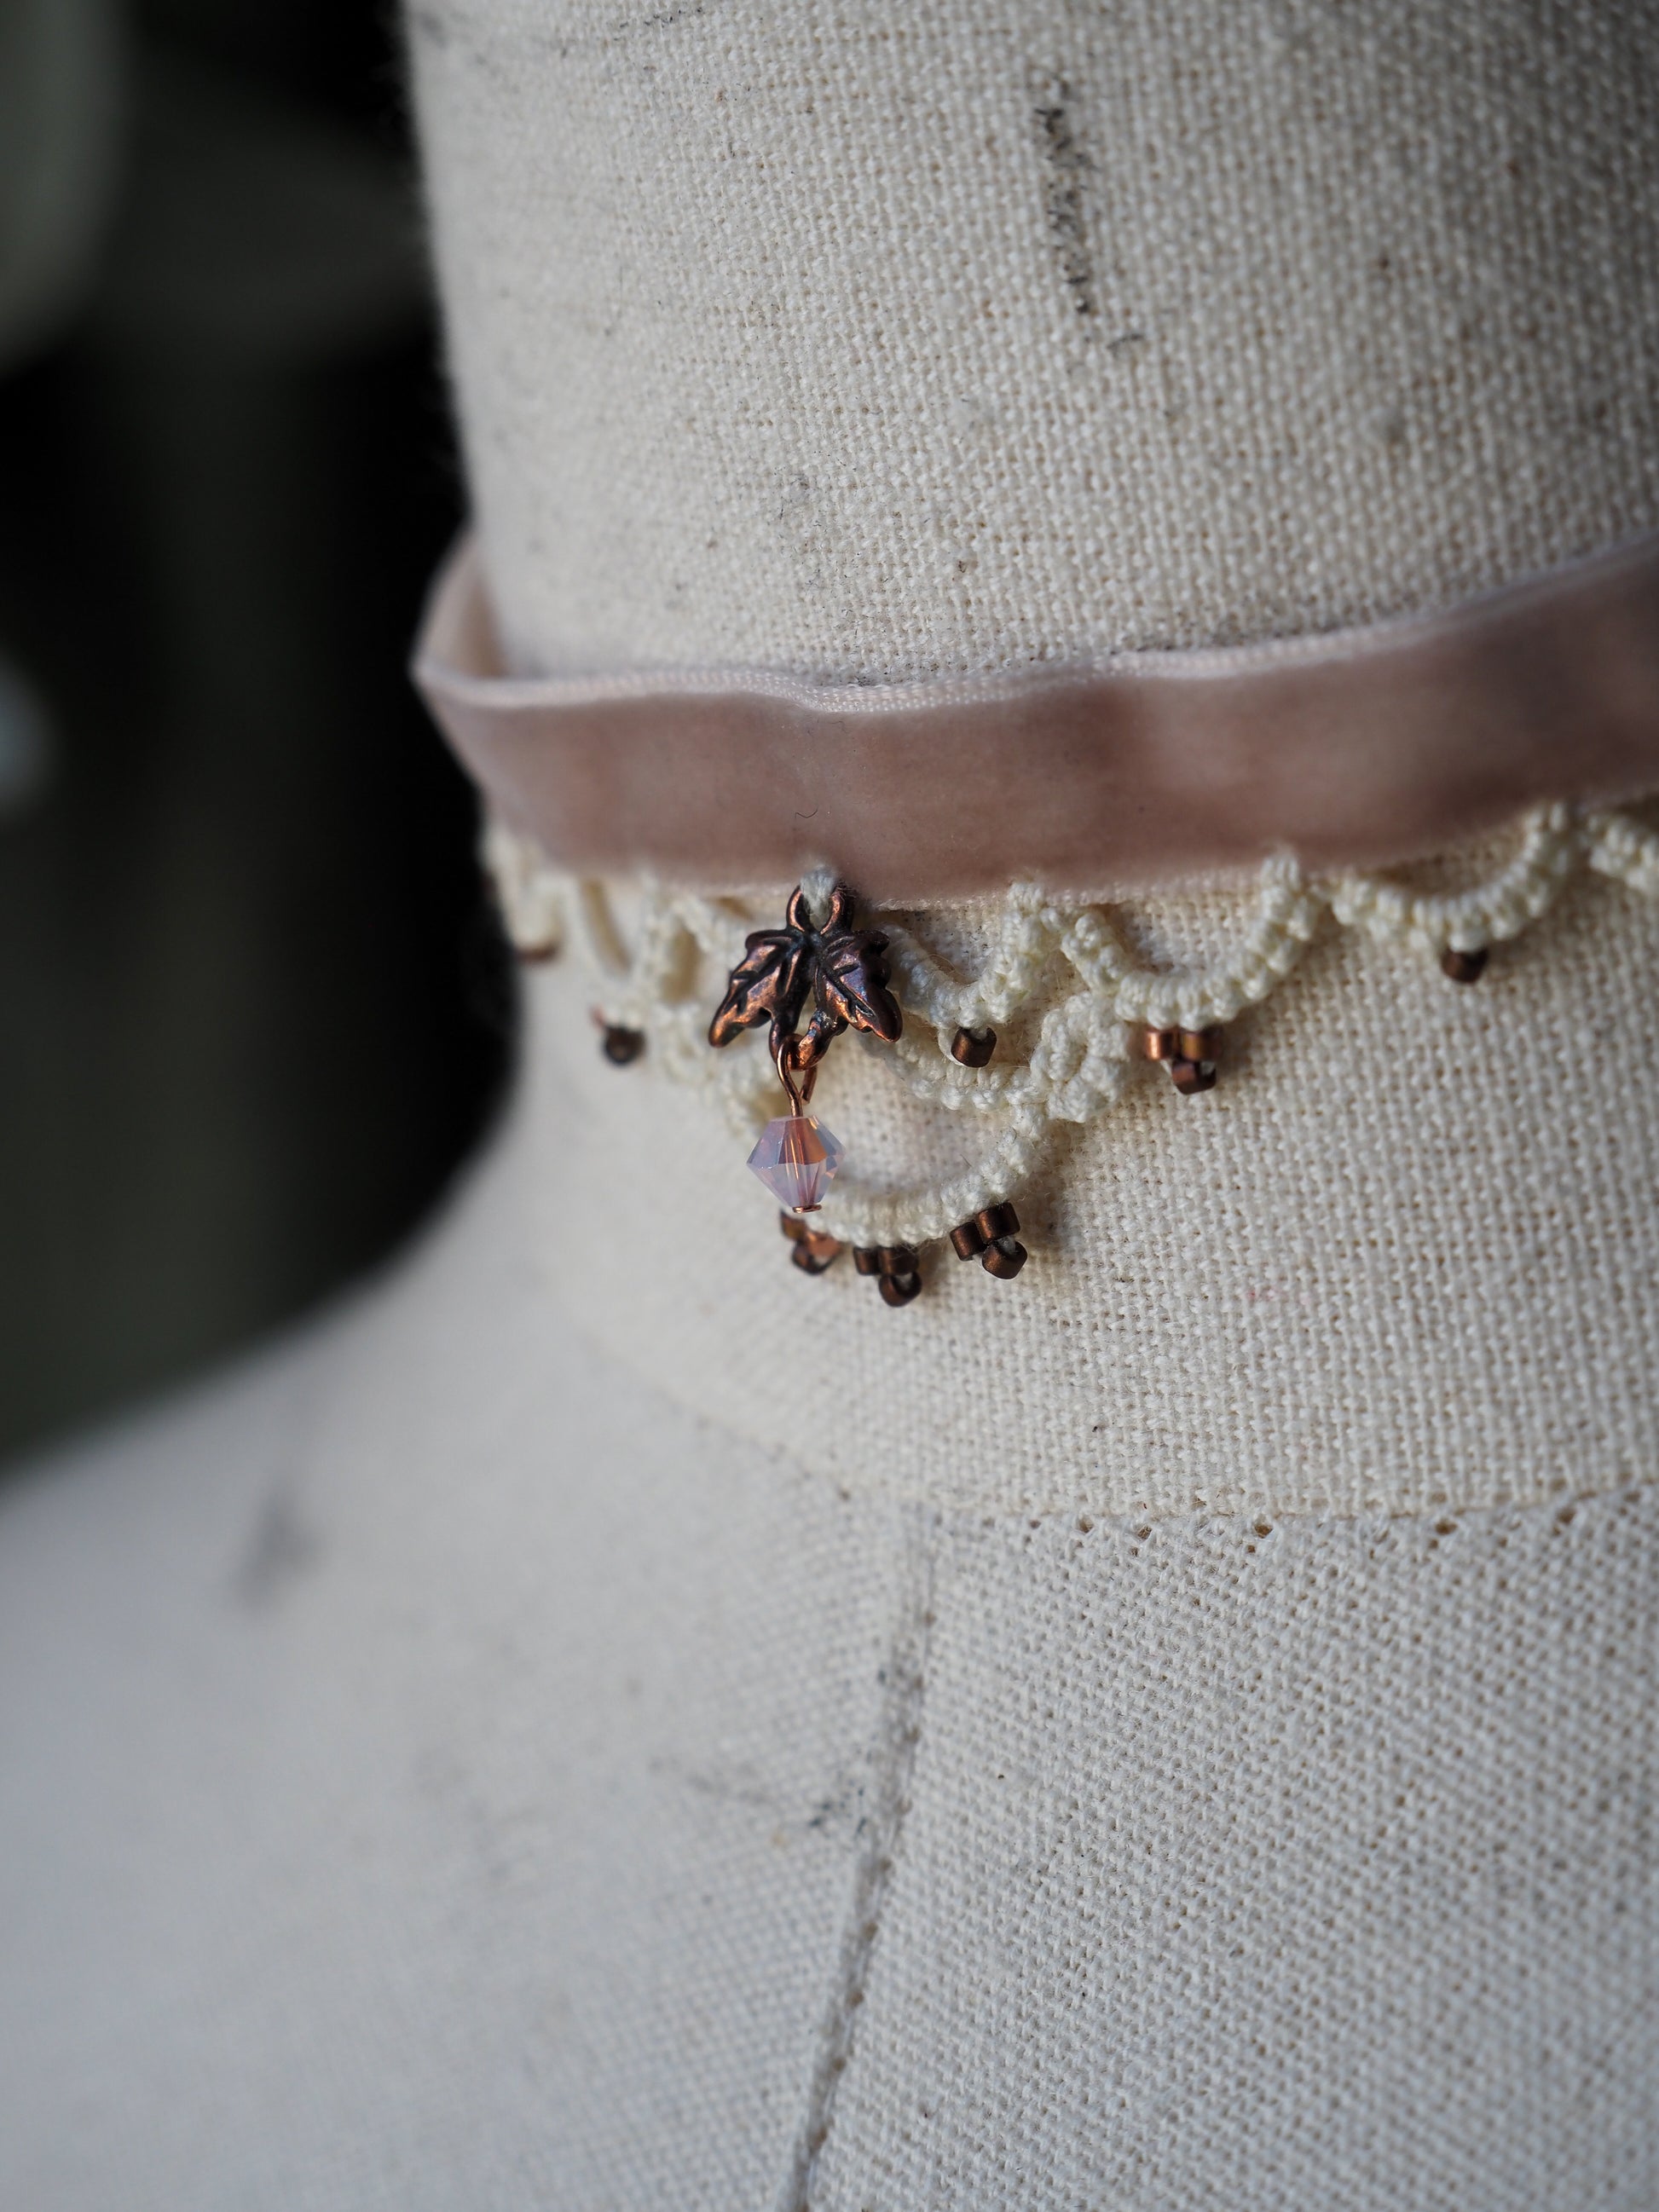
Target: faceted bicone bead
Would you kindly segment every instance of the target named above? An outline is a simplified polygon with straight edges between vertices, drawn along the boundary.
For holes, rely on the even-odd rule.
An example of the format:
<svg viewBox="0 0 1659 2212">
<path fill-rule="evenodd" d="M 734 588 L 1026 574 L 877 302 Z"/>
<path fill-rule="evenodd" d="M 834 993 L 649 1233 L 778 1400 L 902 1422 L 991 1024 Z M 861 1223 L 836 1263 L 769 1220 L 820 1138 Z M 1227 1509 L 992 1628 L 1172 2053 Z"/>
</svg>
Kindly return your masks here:
<svg viewBox="0 0 1659 2212">
<path fill-rule="evenodd" d="M 817 1209 L 845 1154 L 842 1144 L 813 1116 L 787 1116 L 769 1121 L 749 1158 L 748 1166 L 781 1206 L 800 1212 Z"/>
</svg>

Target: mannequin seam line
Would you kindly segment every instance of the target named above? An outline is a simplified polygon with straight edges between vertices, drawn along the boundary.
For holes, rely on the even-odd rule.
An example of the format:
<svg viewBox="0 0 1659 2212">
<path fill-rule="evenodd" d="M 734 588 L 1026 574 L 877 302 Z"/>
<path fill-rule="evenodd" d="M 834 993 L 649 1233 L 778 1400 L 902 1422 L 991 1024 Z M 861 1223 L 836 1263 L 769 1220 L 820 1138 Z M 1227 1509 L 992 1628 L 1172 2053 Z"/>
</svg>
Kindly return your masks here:
<svg viewBox="0 0 1659 2212">
<path fill-rule="evenodd" d="M 932 1626 L 935 1550 L 940 1517 L 936 1508 L 912 1509 L 907 1576 L 884 1670 L 885 1691 L 872 1762 L 871 1809 L 865 1824 L 864 1846 L 854 1865 L 850 1907 L 843 1927 L 836 1972 L 787 2179 L 779 2200 L 779 2212 L 811 2212 L 819 2163 L 830 2133 L 839 2087 L 854 2056 L 857 2028 L 908 1813 L 912 1772 L 921 1735 Z"/>
<path fill-rule="evenodd" d="M 878 1485 L 851 1480 L 845 1471 L 798 1457 L 757 1430 L 744 1428 L 729 1408 L 714 1410 L 678 1395 L 633 1367 L 627 1352 L 590 1325 L 579 1304 L 561 1302 L 561 1311 L 584 1343 L 623 1366 L 678 1418 L 687 1415 L 765 1459 L 773 1470 L 799 1478 L 844 1498 L 873 1499 L 927 1510 L 939 1523 L 1041 1522 L 1085 1516 L 1092 1522 L 1165 1526 L 1184 1523 L 1249 1522 L 1260 1515 L 1276 1520 L 1348 1524 L 1380 1518 L 1390 1521 L 1533 1510 L 1598 1498 L 1659 1484 L 1659 1465 L 1603 1472 L 1535 1490 L 1500 1486 L 1484 1492 L 1427 1494 L 1416 1502 L 1400 1505 L 1372 1493 L 1337 1507 L 1326 1503 L 1288 1504 L 1277 1495 L 1240 1491 L 1229 1503 L 1191 1502 L 1176 1510 L 1154 1508 L 1144 1501 L 1111 1505 L 1092 1498 L 959 1498 L 940 1504 Z"/>
</svg>

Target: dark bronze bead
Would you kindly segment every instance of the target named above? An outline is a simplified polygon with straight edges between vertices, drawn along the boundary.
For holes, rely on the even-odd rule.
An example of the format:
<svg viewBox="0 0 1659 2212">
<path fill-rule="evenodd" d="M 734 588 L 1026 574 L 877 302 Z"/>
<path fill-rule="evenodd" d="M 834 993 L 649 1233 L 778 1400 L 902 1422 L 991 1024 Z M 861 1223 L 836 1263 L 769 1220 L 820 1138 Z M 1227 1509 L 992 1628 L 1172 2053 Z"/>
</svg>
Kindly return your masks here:
<svg viewBox="0 0 1659 2212">
<path fill-rule="evenodd" d="M 1018 1213 L 1012 1201 L 1003 1201 L 982 1210 L 976 1218 L 976 1225 L 983 1238 L 988 1243 L 1018 1235 L 1020 1226 Z"/>
<path fill-rule="evenodd" d="M 913 1272 L 908 1273 L 882 1273 L 878 1287 L 884 1302 L 890 1307 L 896 1308 L 908 1304 L 921 1293 L 922 1287 L 921 1279 L 918 1273 Z"/>
<path fill-rule="evenodd" d="M 1212 1062 L 1218 1059 L 1223 1036 L 1221 1026 L 1216 1025 L 1200 1030 L 1183 1030 L 1179 1033 L 1179 1058 L 1200 1063 Z"/>
<path fill-rule="evenodd" d="M 1442 955 L 1441 964 L 1443 973 L 1454 982 L 1468 985 L 1477 982 L 1485 972 L 1489 961 L 1489 952 L 1486 948 L 1472 951 L 1461 951 L 1448 948 Z"/>
<path fill-rule="evenodd" d="M 879 1272 L 883 1278 L 893 1277 L 901 1278 L 916 1274 L 919 1259 L 915 1249 L 908 1246 L 878 1248 L 878 1257 Z"/>
<path fill-rule="evenodd" d="M 970 1029 L 959 1026 L 955 1033 L 951 1049 L 953 1058 L 961 1064 L 970 1068 L 981 1068 L 988 1063 L 995 1049 L 997 1040 L 996 1032 L 989 1028 Z"/>
<path fill-rule="evenodd" d="M 1172 1029 L 1147 1028 L 1142 1034 L 1141 1046 L 1145 1057 L 1155 1062 L 1171 1060 L 1180 1055 L 1180 1032 Z"/>
<path fill-rule="evenodd" d="M 639 1058 L 646 1049 L 647 1039 L 640 1031 L 622 1025 L 607 1024 L 602 1027 L 601 1048 L 604 1056 L 613 1064 L 620 1066 L 629 1065 Z"/>
<path fill-rule="evenodd" d="M 795 1214 L 782 1212 L 780 1215 L 780 1231 L 793 1248 L 791 1256 L 794 1265 L 811 1274 L 824 1272 L 839 1255 L 843 1248 L 840 1241 L 823 1231 L 812 1229 Z"/>
<path fill-rule="evenodd" d="M 982 1264 L 987 1272 L 1000 1279 L 1011 1280 L 1021 1271 L 1029 1255 L 1024 1247 L 1012 1236 L 1005 1236 L 988 1244 L 982 1256 Z"/>
<path fill-rule="evenodd" d="M 976 1221 L 969 1220 L 959 1224 L 950 1231 L 951 1241 L 959 1260 L 966 1261 L 978 1258 L 985 1249 L 988 1239 Z"/>
<path fill-rule="evenodd" d="M 1218 1073 L 1212 1063 L 1194 1061 L 1182 1057 L 1170 1063 L 1170 1074 L 1176 1089 L 1184 1096 L 1194 1096 L 1214 1088 Z"/>
<path fill-rule="evenodd" d="M 792 1262 L 797 1267 L 810 1275 L 821 1274 L 832 1266 L 842 1249 L 839 1242 L 832 1237 L 816 1236 L 793 1245 L 791 1255 Z"/>
<path fill-rule="evenodd" d="M 854 1248 L 854 1257 L 855 1268 L 860 1275 L 874 1276 L 881 1274 L 880 1255 L 875 1248 Z"/>
<path fill-rule="evenodd" d="M 548 963 L 556 958 L 560 948 L 556 941 L 532 945 L 516 945 L 514 949 L 520 962 L 524 964 Z"/>
</svg>

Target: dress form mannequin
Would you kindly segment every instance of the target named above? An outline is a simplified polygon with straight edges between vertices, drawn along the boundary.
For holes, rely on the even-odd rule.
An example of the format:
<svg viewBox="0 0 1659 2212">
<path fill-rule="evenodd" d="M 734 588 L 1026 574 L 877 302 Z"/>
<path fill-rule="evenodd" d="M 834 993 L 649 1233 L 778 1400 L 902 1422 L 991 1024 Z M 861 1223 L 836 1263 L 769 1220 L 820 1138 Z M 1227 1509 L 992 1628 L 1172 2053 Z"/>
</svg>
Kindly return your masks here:
<svg viewBox="0 0 1659 2212">
<path fill-rule="evenodd" d="M 1032 1268 L 1012 1286 L 957 1270 L 890 1316 L 853 1279 L 797 1278 L 726 1131 L 654 1073 L 603 1065 L 569 965 L 535 972 L 518 1110 L 466 1195 L 396 1280 L 246 1375 L 46 1472 L 10 1503 L 0 1546 L 8 2204 L 201 2206 L 1643 2205 L 1653 2199 L 1650 1845 L 1653 1518 L 1650 1041 L 1626 1024 L 1659 968 L 1650 910 L 1612 887 L 1577 887 L 1480 995 L 1360 939 L 1332 941 L 1243 1037 L 1237 1079 L 1200 1104 L 1148 1088 L 1054 1159 L 1029 1206 Z M 452 0 L 414 21 L 442 274 L 494 599 L 526 669 L 722 659 L 884 678 L 1115 645 L 1204 644 L 1441 605 L 1659 520 L 1641 345 L 1659 257 L 1639 218 L 1653 143 L 1650 11 L 1400 10 L 1362 32 L 1315 10 L 938 9 L 914 27 L 860 3 L 814 19 L 761 6 L 641 17 Z M 901 1170 L 941 1139 L 854 1060 L 825 1076 L 837 1123 Z M 1139 904 L 1148 943 L 1188 948 L 1233 926 L 1235 892 Z M 1585 1040 L 1613 1036 L 1618 1081 L 1587 1066 Z"/>
</svg>

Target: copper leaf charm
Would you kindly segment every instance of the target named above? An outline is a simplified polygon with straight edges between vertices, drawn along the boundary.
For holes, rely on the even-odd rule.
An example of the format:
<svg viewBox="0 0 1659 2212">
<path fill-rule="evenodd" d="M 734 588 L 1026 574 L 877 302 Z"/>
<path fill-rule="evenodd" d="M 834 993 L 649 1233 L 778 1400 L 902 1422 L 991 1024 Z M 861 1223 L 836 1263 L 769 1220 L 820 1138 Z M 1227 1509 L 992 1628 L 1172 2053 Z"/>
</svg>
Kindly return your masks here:
<svg viewBox="0 0 1659 2212">
<path fill-rule="evenodd" d="M 743 1030 L 769 1020 L 774 1058 L 796 1030 L 809 991 L 817 1000 L 810 1057 L 819 1058 L 830 1036 L 849 1024 L 892 1042 L 902 1033 L 902 1012 L 889 990 L 884 938 L 853 928 L 854 898 L 846 884 L 836 885 L 823 928 L 814 927 L 803 891 L 798 887 L 791 896 L 784 929 L 757 932 L 748 937 L 744 957 L 732 972 L 726 992 L 710 1024 L 709 1040 L 714 1047 L 727 1045 Z"/>
<path fill-rule="evenodd" d="M 749 935 L 744 957 L 731 974 L 726 994 L 710 1024 L 709 1042 L 723 1048 L 745 1030 L 770 1020 L 776 1038 L 793 1032 L 810 984 L 807 949 L 804 939 L 792 931 L 762 931 Z"/>
<path fill-rule="evenodd" d="M 838 1021 L 893 1042 L 902 1033 L 902 1012 L 886 987 L 885 939 L 879 935 L 847 932 L 823 937 L 812 975 L 818 1009 Z"/>
</svg>

